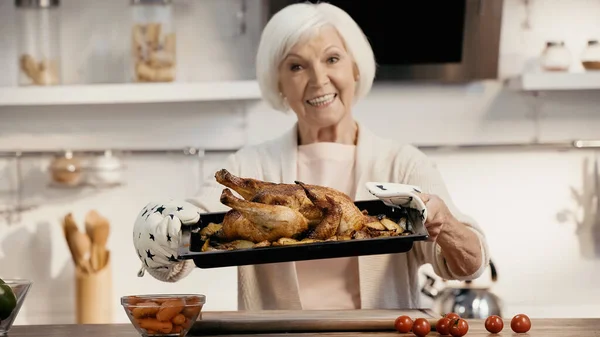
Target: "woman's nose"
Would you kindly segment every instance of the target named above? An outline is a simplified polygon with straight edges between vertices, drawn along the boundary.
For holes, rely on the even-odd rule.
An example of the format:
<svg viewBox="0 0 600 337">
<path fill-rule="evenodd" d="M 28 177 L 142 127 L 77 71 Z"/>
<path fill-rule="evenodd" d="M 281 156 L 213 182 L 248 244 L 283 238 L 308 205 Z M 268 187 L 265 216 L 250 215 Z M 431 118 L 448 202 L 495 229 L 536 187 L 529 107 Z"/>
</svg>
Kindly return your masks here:
<svg viewBox="0 0 600 337">
<path fill-rule="evenodd" d="M 329 83 L 329 77 L 327 71 L 327 70 L 320 66 L 313 66 L 312 68 L 310 81 L 312 86 L 318 87 L 323 86 Z"/>
</svg>

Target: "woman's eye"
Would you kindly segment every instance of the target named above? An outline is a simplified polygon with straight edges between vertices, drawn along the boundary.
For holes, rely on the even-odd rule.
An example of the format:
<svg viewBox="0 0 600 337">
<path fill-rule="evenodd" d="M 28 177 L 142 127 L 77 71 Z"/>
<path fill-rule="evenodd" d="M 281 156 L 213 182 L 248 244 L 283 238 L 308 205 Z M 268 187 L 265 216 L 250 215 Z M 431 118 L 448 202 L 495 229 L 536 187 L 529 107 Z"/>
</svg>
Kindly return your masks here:
<svg viewBox="0 0 600 337">
<path fill-rule="evenodd" d="M 290 70 L 295 71 L 300 70 L 301 68 L 301 66 L 296 64 L 294 64 L 290 66 Z"/>
<path fill-rule="evenodd" d="M 337 57 L 330 57 L 328 60 L 329 63 L 335 63 L 339 61 L 339 58 Z"/>
</svg>

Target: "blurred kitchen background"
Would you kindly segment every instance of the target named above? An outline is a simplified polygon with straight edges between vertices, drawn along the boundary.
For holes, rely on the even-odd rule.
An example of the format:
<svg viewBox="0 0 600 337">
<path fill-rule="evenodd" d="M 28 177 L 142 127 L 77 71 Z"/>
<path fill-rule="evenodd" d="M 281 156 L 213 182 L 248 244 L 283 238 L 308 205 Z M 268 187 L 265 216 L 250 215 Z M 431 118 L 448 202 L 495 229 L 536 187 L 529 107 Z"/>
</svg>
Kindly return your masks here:
<svg viewBox="0 0 600 337">
<path fill-rule="evenodd" d="M 134 293 L 191 292 L 207 295 L 205 310 L 233 310 L 237 309 L 236 268 L 197 270 L 179 283 L 161 283 L 150 276 L 136 277 L 141 264 L 133 248 L 131 235 L 134 218 L 149 201 L 188 197 L 198 193 L 205 175 L 210 177 L 230 151 L 278 136 L 292 125 L 295 117 L 271 110 L 262 102 L 254 77 L 254 55 L 267 14 L 268 0 L 173 0 L 171 19 L 163 15 L 163 33 L 176 35 L 176 43 L 149 39 L 147 28 L 145 48 L 177 51 L 154 60 L 175 68 L 133 67 L 132 55 L 142 50 L 131 42 L 132 30 L 150 16 L 126 0 L 63 0 L 48 16 L 39 10 L 19 11 L 14 0 L 0 0 L 0 274 L 0 278 L 27 277 L 35 282 L 16 324 L 72 323 L 76 321 L 76 272 L 61 225 L 69 212 L 83 232 L 85 217 L 94 209 L 111 224 L 107 247 L 111 255 L 111 273 L 102 283 L 113 298 L 108 311 L 113 322 L 128 322 L 117 298 Z M 498 275 L 495 283 L 487 273 L 471 285 L 487 288 L 503 300 L 503 317 L 523 312 L 532 317 L 599 317 L 600 219 L 598 212 L 597 148 L 600 135 L 600 73 L 592 70 L 600 61 L 596 39 L 600 39 L 600 0 L 505 0 L 500 4 L 501 14 L 496 73 L 493 78 L 446 83 L 435 78 L 424 81 L 401 79 L 376 83 L 370 96 L 355 106 L 355 117 L 383 136 L 420 146 L 435 160 L 458 207 L 477 220 L 486 232 Z M 390 9 L 392 2 L 368 2 L 379 11 L 422 18 L 422 25 L 387 33 L 384 41 L 401 51 L 422 48 L 442 54 L 452 46 L 444 36 L 445 26 L 428 18 L 437 7 L 433 3 L 426 12 L 408 2 L 394 2 L 400 9 Z M 38 59 L 34 46 L 52 51 L 48 60 Z M 135 78 L 145 81 L 162 78 L 172 83 L 136 83 Z M 500 0 L 466 1 L 486 7 Z M 489 41 L 475 55 L 494 49 L 494 41 Z M 454 147 L 458 145 L 515 144 L 511 146 Z M 438 289 L 461 284 L 436 280 Z M 423 294 L 424 308 L 433 301 Z M 427 266 L 422 274 L 433 275 Z M 33 80 L 40 85 L 27 87 Z"/>
</svg>

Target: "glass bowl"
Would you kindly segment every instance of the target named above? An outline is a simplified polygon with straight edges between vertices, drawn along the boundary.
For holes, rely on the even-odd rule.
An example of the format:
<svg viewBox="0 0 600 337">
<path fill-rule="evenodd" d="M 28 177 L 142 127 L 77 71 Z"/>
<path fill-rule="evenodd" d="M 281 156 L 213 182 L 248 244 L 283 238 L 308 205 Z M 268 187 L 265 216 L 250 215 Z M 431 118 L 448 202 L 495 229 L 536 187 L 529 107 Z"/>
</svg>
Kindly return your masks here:
<svg viewBox="0 0 600 337">
<path fill-rule="evenodd" d="M 19 312 L 21 307 L 24 302 L 27 295 L 32 284 L 32 281 L 24 279 L 4 279 L 3 282 L 11 288 L 15 296 L 16 300 L 16 304 L 7 318 L 0 321 L 0 336 L 6 336 L 10 330 Z M 0 301 L 0 305 L 6 304 L 6 302 Z"/>
<path fill-rule="evenodd" d="M 198 318 L 205 303 L 205 295 L 173 294 L 158 294 L 156 295 L 142 295 L 122 296 L 121 302 L 128 317 L 133 325 L 140 334 L 145 337 L 152 336 L 185 336 Z"/>
</svg>

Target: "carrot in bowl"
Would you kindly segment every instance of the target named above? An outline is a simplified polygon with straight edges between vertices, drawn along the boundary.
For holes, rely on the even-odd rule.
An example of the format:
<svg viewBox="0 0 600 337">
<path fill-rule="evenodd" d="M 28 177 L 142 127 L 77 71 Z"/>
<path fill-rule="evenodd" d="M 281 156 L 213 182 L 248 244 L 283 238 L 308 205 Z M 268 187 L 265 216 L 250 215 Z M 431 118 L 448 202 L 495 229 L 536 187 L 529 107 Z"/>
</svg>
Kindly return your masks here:
<svg viewBox="0 0 600 337">
<path fill-rule="evenodd" d="M 169 321 L 160 321 L 154 318 L 145 318 L 141 319 L 138 319 L 138 323 L 140 327 L 140 328 L 144 329 L 151 330 L 162 333 L 170 333 L 173 328 L 173 324 Z"/>
<path fill-rule="evenodd" d="M 185 302 L 180 299 L 176 299 L 167 301 L 161 304 L 158 313 L 156 313 L 156 318 L 160 321 L 169 321 L 182 312 L 185 306 Z"/>
</svg>

